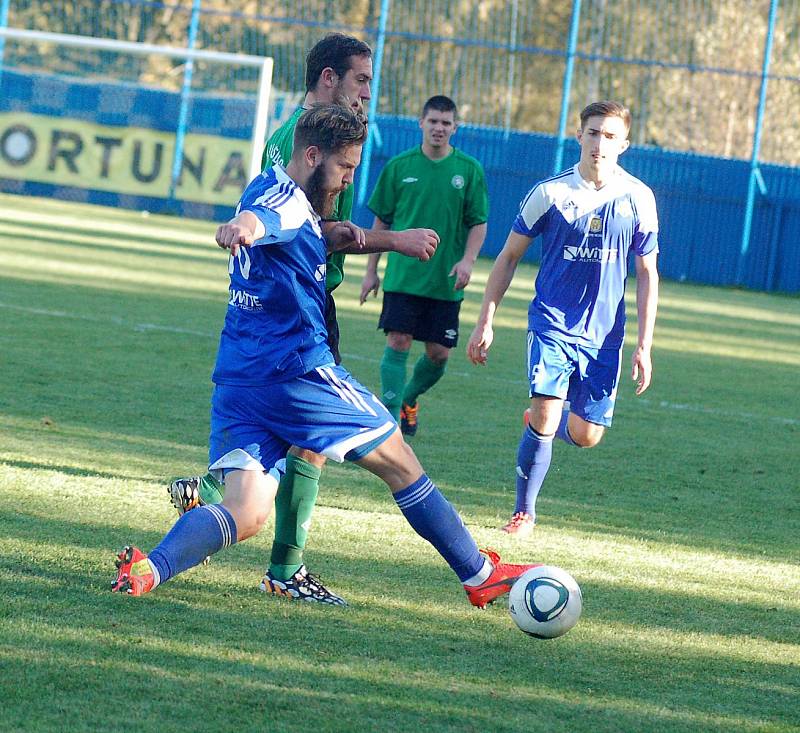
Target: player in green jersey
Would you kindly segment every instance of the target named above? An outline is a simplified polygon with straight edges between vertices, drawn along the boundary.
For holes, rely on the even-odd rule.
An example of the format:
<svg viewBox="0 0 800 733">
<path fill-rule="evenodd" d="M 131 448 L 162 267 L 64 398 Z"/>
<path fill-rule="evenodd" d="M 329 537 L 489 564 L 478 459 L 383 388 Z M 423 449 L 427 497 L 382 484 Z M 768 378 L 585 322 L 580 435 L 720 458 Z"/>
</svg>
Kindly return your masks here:
<svg viewBox="0 0 800 733">
<path fill-rule="evenodd" d="M 308 573 L 303 561 L 303 553 L 319 488 L 319 480 L 326 457 L 293 445 L 287 456 L 285 470 L 275 500 L 275 534 L 270 563 L 260 586 L 263 591 L 277 595 L 338 605 L 345 602 L 322 585 L 318 579 Z M 348 103 L 358 112 L 371 97 L 372 57 L 370 46 L 355 38 L 341 34 L 330 34 L 318 42 L 308 53 L 306 67 L 306 95 L 302 105 L 267 141 L 262 158 L 262 168 L 287 164 L 291 158 L 296 123 L 304 111 L 315 104 Z M 328 342 L 337 364 L 341 361 L 338 345 L 339 332 L 332 292 L 344 279 L 344 255 L 348 253 L 392 252 L 425 261 L 431 258 L 438 244 L 438 237 L 433 229 L 416 228 L 403 231 L 367 231 L 365 245 L 339 250 L 328 257 L 326 283 L 327 296 L 326 319 Z M 174 480 L 169 488 L 173 505 L 182 513 L 199 505 L 219 503 L 224 495 L 224 487 L 209 474 Z M 337 222 L 351 220 L 353 203 L 353 188 L 352 184 L 338 197 L 328 222 L 323 222 L 323 231 Z"/>
<path fill-rule="evenodd" d="M 390 159 L 381 173 L 368 205 L 375 216 L 373 230 L 401 230 L 408 227 L 427 226 L 436 230 L 440 238 L 439 248 L 429 262 L 423 263 L 389 254 L 383 282 L 383 307 L 379 324 L 388 337 L 380 368 L 383 403 L 400 423 L 405 435 L 415 435 L 417 428 L 417 398 L 443 377 L 450 350 L 457 345 L 460 305 L 476 259 L 485 238 L 488 213 L 488 198 L 483 169 L 480 162 L 450 145 L 450 140 L 457 128 L 457 107 L 451 99 L 437 94 L 425 103 L 419 123 L 422 133 L 422 144 Z M 369 259 L 360 297 L 362 305 L 370 293 L 377 295 L 380 284 L 377 268 L 381 254 L 372 254 Z M 406 383 L 406 364 L 413 339 L 425 342 L 425 352 L 416 363 L 410 380 Z"/>
</svg>

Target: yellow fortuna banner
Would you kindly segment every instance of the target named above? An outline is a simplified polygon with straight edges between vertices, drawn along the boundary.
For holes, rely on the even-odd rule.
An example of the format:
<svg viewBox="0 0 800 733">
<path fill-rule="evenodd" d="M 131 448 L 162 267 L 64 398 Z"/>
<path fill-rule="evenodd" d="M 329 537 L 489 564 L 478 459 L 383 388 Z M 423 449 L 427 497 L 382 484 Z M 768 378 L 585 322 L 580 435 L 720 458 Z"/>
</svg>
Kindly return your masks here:
<svg viewBox="0 0 800 733">
<path fill-rule="evenodd" d="M 13 112 L 0 114 L 0 177 L 127 194 L 164 198 L 168 196 L 175 148 L 175 134 L 143 128 L 106 126 L 76 119 Z M 175 196 L 181 200 L 234 206 L 247 183 L 251 145 L 249 140 L 199 134 L 186 134 L 184 145 L 184 158 Z"/>
</svg>

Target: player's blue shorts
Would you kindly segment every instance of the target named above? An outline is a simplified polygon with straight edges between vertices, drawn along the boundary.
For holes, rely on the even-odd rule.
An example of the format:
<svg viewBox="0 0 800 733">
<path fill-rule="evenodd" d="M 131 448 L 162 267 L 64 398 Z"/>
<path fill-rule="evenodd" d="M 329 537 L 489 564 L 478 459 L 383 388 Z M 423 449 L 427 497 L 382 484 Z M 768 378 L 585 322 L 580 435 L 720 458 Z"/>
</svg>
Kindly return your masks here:
<svg viewBox="0 0 800 733">
<path fill-rule="evenodd" d="M 621 366 L 622 350 L 590 348 L 566 342 L 548 335 L 528 331 L 528 375 L 530 386 L 530 396 L 539 395 L 558 397 L 570 401 L 570 411 L 589 422 L 608 427 L 612 422 Z"/>
<path fill-rule="evenodd" d="M 301 377 L 263 387 L 216 385 L 212 396 L 209 459 L 210 470 L 218 475 L 228 469 L 268 470 L 285 455 L 291 445 L 314 451 L 338 462 L 361 459 L 388 438 L 396 430 L 397 424 L 378 398 L 359 383 L 341 366 L 330 365 L 315 369 Z"/>
</svg>

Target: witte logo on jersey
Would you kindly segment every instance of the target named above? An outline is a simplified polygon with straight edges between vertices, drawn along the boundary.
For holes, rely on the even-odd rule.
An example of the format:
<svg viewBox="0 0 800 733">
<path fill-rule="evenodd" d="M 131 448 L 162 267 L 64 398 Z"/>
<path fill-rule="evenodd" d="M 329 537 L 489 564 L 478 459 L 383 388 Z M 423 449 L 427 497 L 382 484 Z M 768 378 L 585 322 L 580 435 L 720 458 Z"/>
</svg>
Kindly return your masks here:
<svg viewBox="0 0 800 733">
<path fill-rule="evenodd" d="M 324 263 L 317 266 L 315 274 L 315 279 L 319 282 L 325 280 L 326 276 L 326 264 Z"/>
<path fill-rule="evenodd" d="M 462 189 L 466 183 L 462 175 L 455 174 L 451 180 L 451 185 L 456 189 Z"/>
<path fill-rule="evenodd" d="M 229 298 L 228 305 L 248 311 L 257 310 L 262 310 L 262 305 L 258 296 L 249 293 L 243 290 L 235 289 L 231 288 L 229 292 Z"/>
<path fill-rule="evenodd" d="M 582 245 L 578 246 L 564 246 L 563 259 L 576 262 L 614 263 L 617 261 L 618 253 L 616 249 L 608 249 L 597 246 Z"/>
</svg>

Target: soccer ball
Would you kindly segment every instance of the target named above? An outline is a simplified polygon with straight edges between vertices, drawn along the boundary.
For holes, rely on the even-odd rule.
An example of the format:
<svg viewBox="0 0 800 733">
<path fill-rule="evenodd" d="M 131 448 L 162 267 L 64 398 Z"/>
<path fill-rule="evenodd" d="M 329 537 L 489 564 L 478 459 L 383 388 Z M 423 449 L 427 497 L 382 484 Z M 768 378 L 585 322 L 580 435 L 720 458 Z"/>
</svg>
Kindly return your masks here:
<svg viewBox="0 0 800 733">
<path fill-rule="evenodd" d="M 529 635 L 538 638 L 553 638 L 565 634 L 577 623 L 582 611 L 582 596 L 579 586 L 573 577 L 562 569 L 554 566 L 542 565 L 529 570 L 519 577 L 512 587 L 509 597 L 509 612 L 520 630 Z"/>
</svg>

